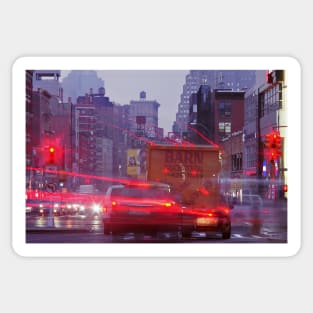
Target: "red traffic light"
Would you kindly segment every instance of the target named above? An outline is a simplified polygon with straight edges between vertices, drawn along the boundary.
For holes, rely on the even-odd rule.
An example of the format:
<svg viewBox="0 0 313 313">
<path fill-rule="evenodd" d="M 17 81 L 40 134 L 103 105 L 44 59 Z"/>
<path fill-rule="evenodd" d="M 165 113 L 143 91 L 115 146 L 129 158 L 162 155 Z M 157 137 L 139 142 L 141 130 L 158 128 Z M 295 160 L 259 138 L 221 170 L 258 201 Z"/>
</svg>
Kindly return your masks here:
<svg viewBox="0 0 313 313">
<path fill-rule="evenodd" d="M 271 149 L 270 156 L 271 161 L 273 161 L 277 159 L 279 155 L 278 154 L 276 150 L 274 148 L 272 151 Z"/>
<path fill-rule="evenodd" d="M 55 148 L 52 146 L 50 146 L 49 149 L 49 158 L 48 162 L 51 163 L 55 163 Z"/>
<path fill-rule="evenodd" d="M 272 141 L 271 134 L 266 134 L 265 137 L 265 144 L 264 142 L 265 148 L 269 149 L 270 147 L 271 149 L 271 143 Z"/>
<path fill-rule="evenodd" d="M 265 135 L 265 139 L 264 146 L 267 150 L 271 160 L 275 160 L 279 157 L 281 156 L 282 138 L 279 134 L 278 132 L 272 132 L 270 133 Z"/>
</svg>

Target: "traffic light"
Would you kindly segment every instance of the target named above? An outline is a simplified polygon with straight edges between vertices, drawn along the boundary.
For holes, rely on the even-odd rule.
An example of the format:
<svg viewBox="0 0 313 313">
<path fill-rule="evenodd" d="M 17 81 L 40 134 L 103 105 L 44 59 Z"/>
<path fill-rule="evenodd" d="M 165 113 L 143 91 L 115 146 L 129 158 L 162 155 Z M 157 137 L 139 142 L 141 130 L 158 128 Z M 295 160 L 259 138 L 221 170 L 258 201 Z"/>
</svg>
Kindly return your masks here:
<svg viewBox="0 0 313 313">
<path fill-rule="evenodd" d="M 273 133 L 266 134 L 265 137 L 265 141 L 264 145 L 267 150 L 268 150 L 269 159 L 272 161 L 277 160 L 282 154 L 281 150 L 282 146 L 282 138 L 279 134 L 278 132 L 271 132 Z"/>
<path fill-rule="evenodd" d="M 277 133 L 273 133 L 272 135 L 272 139 L 271 148 L 274 150 L 275 158 L 276 159 L 281 156 L 281 136 Z"/>
<path fill-rule="evenodd" d="M 55 163 L 55 148 L 52 146 L 50 146 L 49 149 L 49 163 Z"/>
<path fill-rule="evenodd" d="M 273 161 L 277 160 L 278 156 L 278 155 L 275 149 L 272 149 L 270 152 L 270 159 L 273 163 Z"/>
<path fill-rule="evenodd" d="M 270 149 L 271 145 L 271 134 L 266 134 L 265 137 L 265 144 L 264 142 L 265 148 Z"/>
</svg>

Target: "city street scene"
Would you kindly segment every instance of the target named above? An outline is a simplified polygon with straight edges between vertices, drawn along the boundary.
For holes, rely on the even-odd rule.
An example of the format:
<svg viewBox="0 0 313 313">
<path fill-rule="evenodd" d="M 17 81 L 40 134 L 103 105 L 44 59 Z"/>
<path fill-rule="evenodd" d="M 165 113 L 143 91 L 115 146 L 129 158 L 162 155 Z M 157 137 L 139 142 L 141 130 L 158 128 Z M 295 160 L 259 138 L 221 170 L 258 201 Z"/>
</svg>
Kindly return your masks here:
<svg viewBox="0 0 313 313">
<path fill-rule="evenodd" d="M 288 212 L 287 105 L 288 91 L 286 80 L 288 72 L 282 69 L 246 70 L 68 70 L 25 70 L 26 104 L 25 216 L 26 230 L 25 239 L 27 244 L 74 243 L 159 243 L 191 244 L 288 243 Z"/>
</svg>

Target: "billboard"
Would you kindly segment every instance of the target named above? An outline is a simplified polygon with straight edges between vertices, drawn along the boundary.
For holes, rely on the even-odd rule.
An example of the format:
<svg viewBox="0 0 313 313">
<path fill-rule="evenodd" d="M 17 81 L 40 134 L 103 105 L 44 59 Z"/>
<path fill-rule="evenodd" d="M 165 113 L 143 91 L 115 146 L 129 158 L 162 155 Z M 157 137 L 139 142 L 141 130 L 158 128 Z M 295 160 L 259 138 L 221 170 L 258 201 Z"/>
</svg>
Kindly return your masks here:
<svg viewBox="0 0 313 313">
<path fill-rule="evenodd" d="M 127 152 L 127 175 L 130 176 L 138 178 L 145 178 L 146 172 L 146 150 L 147 149 L 144 148 L 140 149 L 128 149 Z"/>
</svg>

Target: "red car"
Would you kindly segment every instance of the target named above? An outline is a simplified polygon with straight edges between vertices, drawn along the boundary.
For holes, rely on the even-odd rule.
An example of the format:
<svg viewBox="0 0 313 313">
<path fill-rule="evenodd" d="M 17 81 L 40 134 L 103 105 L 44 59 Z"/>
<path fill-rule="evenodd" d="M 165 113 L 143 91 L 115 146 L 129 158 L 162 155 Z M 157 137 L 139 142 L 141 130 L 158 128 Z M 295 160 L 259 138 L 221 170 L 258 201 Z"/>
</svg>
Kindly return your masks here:
<svg viewBox="0 0 313 313">
<path fill-rule="evenodd" d="M 153 237 L 166 234 L 171 237 L 181 238 L 182 209 L 176 201 L 174 196 L 171 193 L 170 185 L 159 183 L 131 183 L 129 184 L 111 185 L 106 192 L 105 201 L 102 212 L 102 217 L 105 234 L 112 234 L 114 240 L 120 239 L 121 235 L 131 233 L 137 238 L 143 235 L 148 235 Z"/>
</svg>

